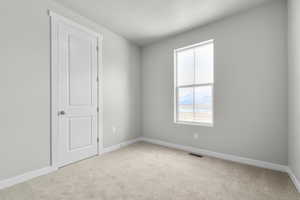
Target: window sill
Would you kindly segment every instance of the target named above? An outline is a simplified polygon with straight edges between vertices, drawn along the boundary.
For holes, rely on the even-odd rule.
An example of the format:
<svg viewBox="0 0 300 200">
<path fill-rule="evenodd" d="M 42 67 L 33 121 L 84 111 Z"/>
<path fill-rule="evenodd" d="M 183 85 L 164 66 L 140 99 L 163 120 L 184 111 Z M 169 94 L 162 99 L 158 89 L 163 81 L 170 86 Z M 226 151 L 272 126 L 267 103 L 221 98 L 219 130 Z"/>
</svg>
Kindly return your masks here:
<svg viewBox="0 0 300 200">
<path fill-rule="evenodd" d="M 213 123 L 205 122 L 190 122 L 180 121 L 176 121 L 173 123 L 181 125 L 185 125 L 200 126 L 209 127 L 213 127 Z"/>
</svg>

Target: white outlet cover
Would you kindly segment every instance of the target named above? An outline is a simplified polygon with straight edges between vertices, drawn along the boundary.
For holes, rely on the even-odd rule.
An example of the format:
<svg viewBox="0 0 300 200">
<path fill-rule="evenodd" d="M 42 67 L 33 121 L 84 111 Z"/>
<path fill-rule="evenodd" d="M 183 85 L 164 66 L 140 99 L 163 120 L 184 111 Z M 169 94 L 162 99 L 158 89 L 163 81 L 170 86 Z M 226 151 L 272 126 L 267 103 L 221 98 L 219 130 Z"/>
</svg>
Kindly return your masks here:
<svg viewBox="0 0 300 200">
<path fill-rule="evenodd" d="M 116 127 L 112 127 L 113 134 L 114 133 L 116 132 Z"/>
</svg>

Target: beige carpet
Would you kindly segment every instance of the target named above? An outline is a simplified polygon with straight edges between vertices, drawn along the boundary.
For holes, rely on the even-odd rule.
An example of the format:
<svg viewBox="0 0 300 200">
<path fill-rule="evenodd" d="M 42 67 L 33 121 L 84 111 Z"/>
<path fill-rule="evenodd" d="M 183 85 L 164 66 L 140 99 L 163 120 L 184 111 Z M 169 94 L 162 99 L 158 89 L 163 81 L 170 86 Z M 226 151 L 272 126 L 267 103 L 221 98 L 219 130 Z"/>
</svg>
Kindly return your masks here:
<svg viewBox="0 0 300 200">
<path fill-rule="evenodd" d="M 68 166 L 48 175 L 36 178 L 28 182 L 0 191 L 0 199 L 3 200 L 157 200 L 272 200 L 293 200 L 300 199 L 300 197 L 287 174 L 230 162 L 208 157 L 199 158 L 191 156 L 184 152 L 145 143 L 138 143 L 117 151 L 93 158 Z"/>
</svg>

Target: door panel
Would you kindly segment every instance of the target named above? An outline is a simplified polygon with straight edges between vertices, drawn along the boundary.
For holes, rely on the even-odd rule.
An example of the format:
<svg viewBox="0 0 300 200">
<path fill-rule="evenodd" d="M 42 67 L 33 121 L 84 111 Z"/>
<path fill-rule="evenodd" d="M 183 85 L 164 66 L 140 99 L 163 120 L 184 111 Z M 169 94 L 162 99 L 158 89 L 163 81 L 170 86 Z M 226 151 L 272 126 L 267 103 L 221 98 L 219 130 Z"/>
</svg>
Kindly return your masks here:
<svg viewBox="0 0 300 200">
<path fill-rule="evenodd" d="M 58 91 L 59 102 L 58 111 L 62 111 L 58 117 L 59 119 L 59 146 L 58 165 L 61 166 L 89 157 L 98 154 L 97 133 L 97 101 L 98 103 L 97 96 L 97 46 L 98 38 L 88 32 L 64 23 L 59 23 L 58 40 L 58 60 L 59 64 L 58 75 L 59 78 Z"/>
<path fill-rule="evenodd" d="M 77 150 L 77 149 L 91 146 L 92 144 L 92 137 L 93 133 L 92 131 L 93 121 L 92 117 L 88 116 L 86 117 L 73 117 L 69 119 L 69 145 L 69 151 Z"/>
<path fill-rule="evenodd" d="M 69 83 L 70 93 L 69 95 L 70 105 L 88 105 L 92 104 L 92 92 L 91 88 L 92 82 L 92 65 L 91 61 L 92 59 L 91 55 L 92 49 L 92 44 L 88 41 L 82 39 L 73 35 L 69 35 L 69 39 L 68 43 L 69 45 L 68 49 L 69 53 Z"/>
</svg>

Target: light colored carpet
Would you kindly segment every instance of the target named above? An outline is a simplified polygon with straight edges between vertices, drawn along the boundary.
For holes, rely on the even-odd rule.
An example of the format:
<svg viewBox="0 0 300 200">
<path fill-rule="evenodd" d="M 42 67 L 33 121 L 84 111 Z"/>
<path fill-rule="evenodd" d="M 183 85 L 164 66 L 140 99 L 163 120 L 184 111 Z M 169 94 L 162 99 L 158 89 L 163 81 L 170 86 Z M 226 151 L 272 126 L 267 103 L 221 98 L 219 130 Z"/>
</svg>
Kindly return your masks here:
<svg viewBox="0 0 300 200">
<path fill-rule="evenodd" d="M 30 181 L 0 191 L 0 199 L 3 200 L 295 200 L 300 199 L 300 197 L 287 174 L 235 163 L 213 158 L 207 157 L 200 158 L 191 156 L 184 152 L 145 143 L 137 143 L 120 150 L 79 162 L 68 166 L 48 175 L 36 178 Z"/>
</svg>

